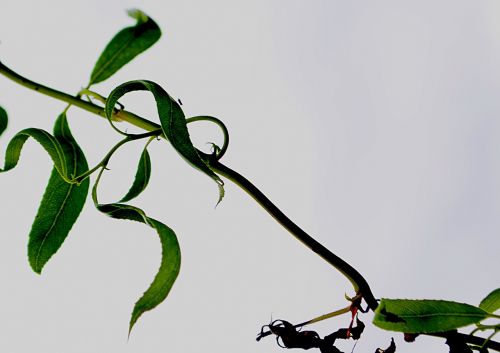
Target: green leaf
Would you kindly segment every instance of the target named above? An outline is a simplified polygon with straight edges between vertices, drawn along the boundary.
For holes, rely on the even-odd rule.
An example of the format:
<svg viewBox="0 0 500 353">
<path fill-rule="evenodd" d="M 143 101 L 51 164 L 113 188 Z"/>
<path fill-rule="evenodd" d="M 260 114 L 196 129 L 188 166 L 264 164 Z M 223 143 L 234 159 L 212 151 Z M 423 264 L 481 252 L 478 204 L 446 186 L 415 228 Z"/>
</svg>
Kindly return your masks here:
<svg viewBox="0 0 500 353">
<path fill-rule="evenodd" d="M 479 307 L 487 312 L 492 314 L 499 309 L 500 309 L 500 288 L 498 288 L 493 291 L 486 297 L 483 299 L 479 305 Z"/>
<path fill-rule="evenodd" d="M 104 81 L 137 56 L 153 45 L 161 36 L 161 31 L 158 25 L 150 18 L 145 14 L 139 10 L 128 10 L 129 17 L 135 18 L 137 22 L 135 26 L 125 28 L 118 32 L 108 44 L 97 61 L 93 69 L 90 80 L 89 85 L 98 83 Z"/>
<path fill-rule="evenodd" d="M 145 190 L 147 186 L 150 179 L 151 171 L 151 163 L 149 154 L 147 151 L 147 145 L 143 151 L 140 159 L 138 165 L 137 170 L 134 181 L 131 187 L 127 193 L 119 202 L 126 202 L 138 196 L 141 192 Z"/>
<path fill-rule="evenodd" d="M 0 172 L 5 172 L 15 168 L 18 162 L 22 148 L 27 139 L 31 137 L 41 144 L 42 147 L 46 150 L 53 162 L 56 169 L 60 175 L 66 178 L 68 174 L 63 148 L 57 139 L 45 130 L 34 128 L 28 128 L 19 132 L 12 138 L 7 147 L 5 157 L 4 168 L 0 170 Z"/>
<path fill-rule="evenodd" d="M 62 245 L 84 206 L 89 187 L 89 179 L 84 180 L 80 185 L 67 183 L 60 175 L 56 168 L 53 168 L 50 178 L 29 235 L 28 252 L 29 263 L 36 273 L 41 273 L 44 266 Z M 88 167 L 84 154 L 73 137 L 69 128 L 65 114 L 61 114 L 56 121 L 54 128 L 54 137 L 60 144 L 65 157 L 66 167 L 69 177 L 78 175 L 87 171 Z"/>
<path fill-rule="evenodd" d="M 161 222 L 149 217 L 140 209 L 130 205 L 119 203 L 103 204 L 99 204 L 97 198 L 97 186 L 103 170 L 101 170 L 92 192 L 92 196 L 97 209 L 114 218 L 137 221 L 147 224 L 155 230 L 159 236 L 162 248 L 162 254 L 160 267 L 152 283 L 142 296 L 136 303 L 134 307 L 129 325 L 129 334 L 137 321 L 143 313 L 152 309 L 158 305 L 166 298 L 172 287 L 180 271 L 181 255 L 179 244 L 176 235 L 174 231 Z"/>
<path fill-rule="evenodd" d="M 398 299 L 382 299 L 378 307 L 375 312 L 373 323 L 377 326 L 383 329 L 408 333 L 431 333 L 449 331 L 461 327 L 476 323 L 488 317 L 488 313 L 477 307 L 467 304 L 441 300 L 420 300 Z"/>
<path fill-rule="evenodd" d="M 8 124 L 8 116 L 6 111 L 1 107 L 0 108 L 0 137 L 6 129 Z"/>
<path fill-rule="evenodd" d="M 54 165 L 51 175 L 29 235 L 28 250 L 28 258 L 31 266 L 35 272 L 40 273 L 43 267 L 54 253 L 58 250 L 66 238 L 83 207 L 89 187 L 88 181 L 84 181 L 80 186 L 68 183 L 73 177 L 88 170 L 88 166 L 83 153 L 72 136 L 68 126 L 65 114 L 61 114 L 56 121 L 54 129 L 54 136 L 42 129 L 31 128 L 22 130 L 13 137 L 7 146 L 4 167 L 0 172 L 4 172 L 12 169 L 17 165 L 23 146 L 27 139 L 31 137 L 41 144 L 53 161 Z"/>
<path fill-rule="evenodd" d="M 223 182 L 209 167 L 201 158 L 191 140 L 189 134 L 184 113 L 177 102 L 159 85 L 151 81 L 140 80 L 125 83 L 115 88 L 110 94 L 107 100 L 105 110 L 106 115 L 111 124 L 114 106 L 121 97 L 126 94 L 133 91 L 142 91 L 146 90 L 152 93 L 156 102 L 159 117 L 164 136 L 168 139 L 176 151 L 193 166 L 214 180 L 219 185 L 219 201 L 224 196 Z"/>
<path fill-rule="evenodd" d="M 172 287 L 178 275 L 180 269 L 181 257 L 180 249 L 177 238 L 173 230 L 168 227 L 164 224 L 152 218 L 148 218 L 148 224 L 157 231 L 160 238 L 162 249 L 162 258 L 160 267 L 157 274 L 150 286 L 143 295 L 136 303 L 133 310 L 129 326 L 129 333 L 140 316 L 145 312 L 154 308 L 166 298 Z"/>
</svg>

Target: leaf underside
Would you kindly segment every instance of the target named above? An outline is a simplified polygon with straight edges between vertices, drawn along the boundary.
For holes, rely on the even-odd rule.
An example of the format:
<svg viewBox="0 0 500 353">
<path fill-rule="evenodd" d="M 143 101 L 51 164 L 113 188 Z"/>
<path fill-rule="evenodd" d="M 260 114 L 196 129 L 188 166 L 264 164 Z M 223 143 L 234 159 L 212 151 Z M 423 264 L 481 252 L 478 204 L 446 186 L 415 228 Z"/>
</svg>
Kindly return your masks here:
<svg viewBox="0 0 500 353">
<path fill-rule="evenodd" d="M 162 248 L 161 263 L 154 280 L 136 303 L 133 309 L 129 325 L 129 334 L 140 316 L 145 312 L 154 308 L 162 302 L 168 295 L 180 271 L 181 259 L 180 247 L 176 235 L 174 231 L 161 222 L 147 216 L 141 209 L 131 205 L 120 203 L 99 204 L 97 197 L 98 178 L 93 188 L 92 195 L 94 203 L 97 209 L 102 212 L 113 218 L 136 221 L 146 224 L 153 228 L 159 236 Z M 149 156 L 145 147 L 138 165 L 138 169 L 132 187 L 123 199 L 130 199 L 140 194 L 145 188 L 149 179 L 150 169 L 150 163 Z"/>
<path fill-rule="evenodd" d="M 375 312 L 373 323 L 380 328 L 388 330 L 409 333 L 434 333 L 447 331 L 479 322 L 487 317 L 489 314 L 480 308 L 467 304 L 441 300 L 420 300 L 398 299 L 382 299 L 378 307 Z"/>
</svg>

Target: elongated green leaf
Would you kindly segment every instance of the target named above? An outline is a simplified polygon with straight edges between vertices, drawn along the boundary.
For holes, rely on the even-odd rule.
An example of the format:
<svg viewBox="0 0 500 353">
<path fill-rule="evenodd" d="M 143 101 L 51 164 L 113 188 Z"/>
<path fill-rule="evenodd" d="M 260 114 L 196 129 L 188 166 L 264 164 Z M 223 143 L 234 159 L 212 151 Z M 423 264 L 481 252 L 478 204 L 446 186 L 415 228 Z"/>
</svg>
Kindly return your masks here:
<svg viewBox="0 0 500 353">
<path fill-rule="evenodd" d="M 141 91 L 146 90 L 152 93 L 157 105 L 157 109 L 163 132 L 165 136 L 170 142 L 176 151 L 193 166 L 204 173 L 218 183 L 220 199 L 222 199 L 224 192 L 222 180 L 209 168 L 201 158 L 193 144 L 190 138 L 186 123 L 185 115 L 177 102 L 172 98 L 168 94 L 161 86 L 151 81 L 141 80 L 127 82 L 114 89 L 110 94 L 107 100 L 105 110 L 107 116 L 111 123 L 114 106 L 121 97 L 127 93 L 134 91 Z"/>
<path fill-rule="evenodd" d="M 151 163 L 149 153 L 147 152 L 147 148 L 144 148 L 139 161 L 134 181 L 131 187 L 127 193 L 119 202 L 126 202 L 138 196 L 147 186 L 150 179 L 151 171 Z"/>
<path fill-rule="evenodd" d="M 50 178 L 29 235 L 28 252 L 29 263 L 36 273 L 40 273 L 47 262 L 62 245 L 83 208 L 89 188 L 89 179 L 84 180 L 80 185 L 66 183 L 55 168 L 53 168 Z M 73 137 L 69 128 L 65 114 L 61 114 L 56 121 L 54 128 L 54 137 L 60 144 L 65 157 L 66 167 L 70 177 L 78 175 L 88 170 L 88 166 L 84 154 Z"/>
<path fill-rule="evenodd" d="M 397 299 L 382 299 L 378 307 L 375 312 L 373 323 L 377 326 L 383 329 L 408 333 L 431 333 L 447 331 L 479 322 L 487 317 L 488 313 L 477 307 L 467 304 L 441 300 L 419 300 Z"/>
<path fill-rule="evenodd" d="M 152 283 L 142 296 L 136 303 L 134 307 L 129 325 L 129 334 L 136 322 L 143 313 L 152 309 L 158 305 L 166 298 L 172 287 L 177 277 L 180 270 L 181 256 L 179 244 L 176 235 L 174 231 L 161 222 L 149 217 L 139 208 L 129 205 L 120 203 L 104 204 L 99 204 L 97 198 L 97 186 L 100 176 L 99 176 L 93 189 L 92 196 L 97 209 L 114 218 L 137 221 L 144 223 L 155 229 L 160 239 L 162 250 L 162 255 L 160 267 Z"/>
<path fill-rule="evenodd" d="M 479 305 L 479 307 L 489 313 L 493 313 L 499 309 L 500 309 L 500 288 L 497 288 L 488 295 L 488 296 L 483 299 Z"/>
<path fill-rule="evenodd" d="M 0 108 L 0 137 L 6 129 L 8 124 L 8 116 L 6 111 L 1 107 Z"/>
<path fill-rule="evenodd" d="M 54 136 L 42 129 L 31 128 L 20 131 L 12 138 L 7 147 L 4 168 L 0 172 L 4 172 L 14 168 L 18 163 L 22 148 L 27 139 L 31 137 L 41 144 L 55 164 L 29 235 L 28 250 L 29 263 L 35 272 L 40 273 L 43 267 L 54 253 L 58 250 L 66 238 L 83 207 L 89 187 L 88 181 L 84 181 L 80 186 L 67 183 L 72 177 L 89 170 L 83 153 L 72 136 L 68 126 L 65 114 L 61 114 L 56 121 L 54 129 Z"/>
<path fill-rule="evenodd" d="M 133 310 L 129 326 L 129 332 L 131 331 L 135 323 L 143 313 L 154 308 L 166 298 L 172 287 L 178 275 L 180 269 L 181 257 L 180 249 L 177 238 L 173 230 L 168 227 L 164 224 L 152 218 L 148 218 L 148 224 L 157 231 L 160 238 L 162 249 L 162 258 L 160 267 L 157 274 L 150 286 L 143 295 L 136 303 Z"/>
<path fill-rule="evenodd" d="M 137 25 L 125 28 L 116 34 L 103 51 L 96 63 L 92 72 L 89 84 L 93 84 L 101 82 L 107 79 L 138 55 L 145 51 L 155 43 L 161 36 L 161 31 L 158 25 L 150 18 L 145 14 L 139 10 L 130 10 L 128 14 L 137 20 Z"/>
</svg>

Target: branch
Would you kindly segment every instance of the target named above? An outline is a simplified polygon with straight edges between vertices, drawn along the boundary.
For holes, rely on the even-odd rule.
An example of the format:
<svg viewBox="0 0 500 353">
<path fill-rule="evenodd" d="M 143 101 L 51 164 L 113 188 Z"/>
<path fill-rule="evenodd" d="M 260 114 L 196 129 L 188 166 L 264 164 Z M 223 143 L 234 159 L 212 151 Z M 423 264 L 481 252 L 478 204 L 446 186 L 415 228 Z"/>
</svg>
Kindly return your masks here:
<svg viewBox="0 0 500 353">
<path fill-rule="evenodd" d="M 219 162 L 208 158 L 208 162 L 213 170 L 235 183 L 248 193 L 279 223 L 305 245 L 325 260 L 345 276 L 352 284 L 357 295 L 361 295 L 365 300 L 371 310 L 375 310 L 378 304 L 367 282 L 359 272 L 342 259 L 333 253 L 309 235 L 293 222 L 281 211 L 256 187 L 247 179 L 240 174 Z M 18 74 L 0 62 L 0 73 L 23 86 L 51 97 L 81 108 L 105 118 L 104 108 L 83 100 L 78 96 L 72 96 L 30 80 Z M 115 112 L 115 117 L 143 129 L 150 131 L 161 129 L 161 126 L 130 112 L 123 110 Z M 208 156 L 202 152 L 199 151 L 200 155 Z"/>
<path fill-rule="evenodd" d="M 375 310 L 378 304 L 365 278 L 354 268 L 345 261 L 333 253 L 328 249 L 309 235 L 291 220 L 277 207 L 256 187 L 250 181 L 240 174 L 219 162 L 216 161 L 209 164 L 214 171 L 230 180 L 245 191 L 279 223 L 301 242 L 343 274 L 352 284 L 357 294 L 363 297 L 371 310 Z"/>
<path fill-rule="evenodd" d="M 280 210 L 254 185 L 247 179 L 240 174 L 200 151 L 200 155 L 205 157 L 210 167 L 216 172 L 235 183 L 250 195 L 257 202 L 280 224 L 305 245 L 329 263 L 349 279 L 358 295 L 362 296 L 371 310 L 376 310 L 378 303 L 364 277 L 354 268 L 342 259 L 333 253 L 309 235 L 293 222 Z M 78 96 L 72 96 L 32 81 L 16 73 L 0 62 L 0 73 L 15 82 L 30 89 L 88 111 L 101 117 L 105 118 L 104 108 L 83 100 Z M 161 126 L 126 110 L 115 111 L 114 118 L 127 122 L 149 132 L 161 129 Z M 486 347 L 500 352 L 500 342 L 490 341 L 485 343 L 486 339 L 481 337 L 454 332 L 426 334 L 432 336 L 447 338 L 453 336 L 458 337 L 466 343 L 478 346 L 485 344 Z"/>
<path fill-rule="evenodd" d="M 106 118 L 105 113 L 103 108 L 90 102 L 84 101 L 78 96 L 73 96 L 68 94 L 43 85 L 28 79 L 18 74 L 6 66 L 0 61 L 0 73 L 15 82 L 25 87 L 56 99 L 70 104 L 97 115 L 103 118 Z M 114 115 L 116 119 L 126 121 L 133 125 L 148 131 L 151 131 L 161 129 L 159 125 L 154 123 L 135 114 L 121 109 L 120 111 L 116 111 Z"/>
</svg>

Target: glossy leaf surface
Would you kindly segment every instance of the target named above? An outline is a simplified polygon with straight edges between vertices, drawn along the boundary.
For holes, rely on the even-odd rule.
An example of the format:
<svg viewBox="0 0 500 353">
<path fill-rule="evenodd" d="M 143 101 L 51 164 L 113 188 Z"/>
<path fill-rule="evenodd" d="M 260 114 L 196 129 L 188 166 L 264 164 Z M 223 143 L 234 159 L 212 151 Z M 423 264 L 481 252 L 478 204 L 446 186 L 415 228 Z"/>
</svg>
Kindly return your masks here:
<svg viewBox="0 0 500 353">
<path fill-rule="evenodd" d="M 29 263 L 34 271 L 39 274 L 47 262 L 62 245 L 84 206 L 89 188 L 89 180 L 85 179 L 80 185 L 67 183 L 60 175 L 54 167 L 29 235 L 28 252 Z M 65 158 L 66 168 L 69 178 L 81 174 L 88 170 L 88 166 L 84 154 L 73 137 L 69 128 L 65 114 L 61 114 L 56 121 L 54 128 L 54 137 L 60 144 Z"/>
<path fill-rule="evenodd" d="M 91 74 L 89 85 L 98 83 L 104 81 L 137 56 L 153 45 L 161 36 L 161 31 L 158 25 L 150 18 L 145 14 L 139 10 L 130 10 L 128 14 L 137 20 L 137 25 L 125 28 L 115 35 L 105 48 L 96 63 Z"/>
<path fill-rule="evenodd" d="M 479 322 L 487 317 L 488 313 L 477 307 L 467 304 L 441 300 L 418 300 L 396 299 L 382 299 L 378 307 L 375 312 L 373 323 L 377 326 L 383 329 L 408 333 L 431 333 L 447 331 Z"/>
<path fill-rule="evenodd" d="M 495 313 L 499 308 L 500 310 L 500 288 L 497 288 L 481 301 L 479 307 L 489 313 Z"/>
</svg>

